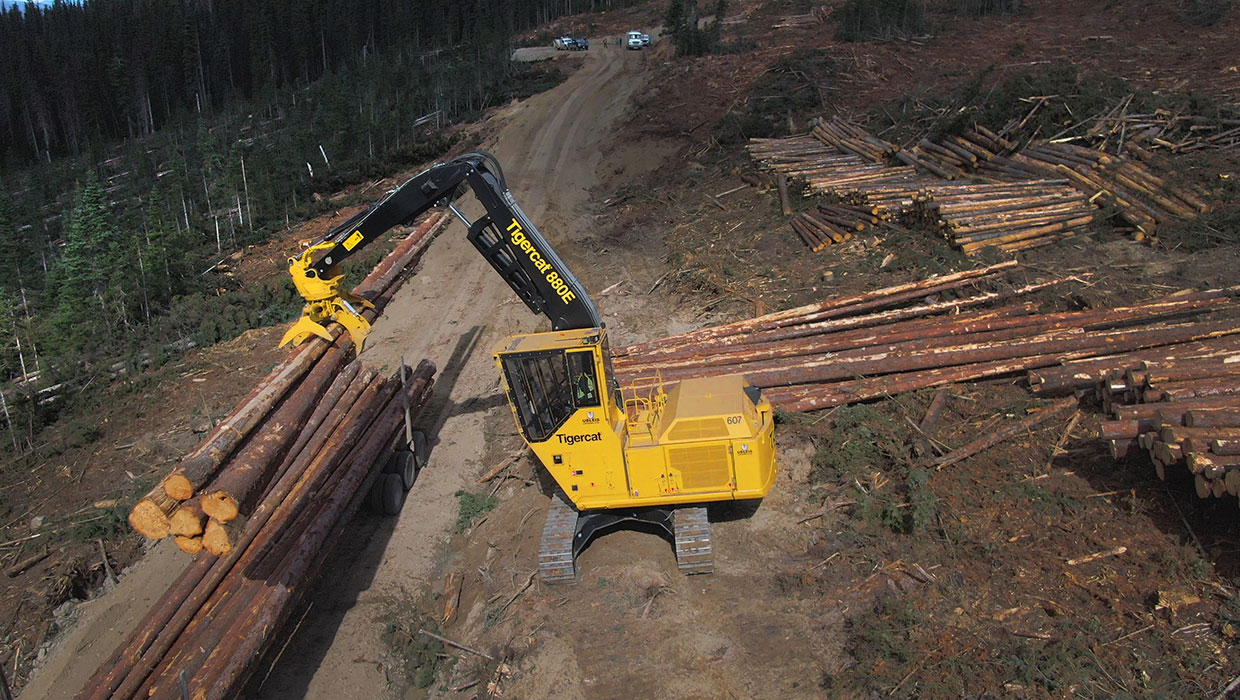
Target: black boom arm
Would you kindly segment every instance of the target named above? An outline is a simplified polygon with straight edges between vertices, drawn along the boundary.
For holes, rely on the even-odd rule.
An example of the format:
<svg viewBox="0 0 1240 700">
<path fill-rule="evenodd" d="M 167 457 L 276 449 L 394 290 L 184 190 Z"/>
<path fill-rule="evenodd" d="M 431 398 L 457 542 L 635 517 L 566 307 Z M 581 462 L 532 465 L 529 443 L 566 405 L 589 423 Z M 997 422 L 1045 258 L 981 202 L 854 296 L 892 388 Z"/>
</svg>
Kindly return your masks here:
<svg viewBox="0 0 1240 700">
<path fill-rule="evenodd" d="M 335 241 L 335 245 L 306 272 L 324 278 L 332 276 L 330 270 L 371 241 L 397 225 L 408 225 L 417 217 L 436 205 L 451 205 L 463 183 L 468 185 L 486 209 L 486 214 L 471 223 L 453 209 L 469 226 L 468 239 L 534 313 L 544 314 L 551 320 L 553 331 L 597 327 L 602 325 L 595 306 L 580 283 L 521 209 L 508 189 L 499 162 L 490 153 L 474 152 L 434 166 L 415 176 L 389 194 L 386 198 L 334 229 L 322 240 Z"/>
</svg>

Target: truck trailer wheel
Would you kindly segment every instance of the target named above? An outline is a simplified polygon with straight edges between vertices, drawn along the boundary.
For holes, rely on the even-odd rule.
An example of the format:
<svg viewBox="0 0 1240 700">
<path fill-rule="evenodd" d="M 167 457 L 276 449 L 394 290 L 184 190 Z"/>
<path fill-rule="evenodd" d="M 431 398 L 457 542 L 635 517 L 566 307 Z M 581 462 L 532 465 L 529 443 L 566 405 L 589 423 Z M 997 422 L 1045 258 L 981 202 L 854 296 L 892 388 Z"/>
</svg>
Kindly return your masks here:
<svg viewBox="0 0 1240 700">
<path fill-rule="evenodd" d="M 414 457 L 415 466 L 418 471 L 425 467 L 428 461 L 429 451 L 427 434 L 420 430 L 414 430 L 412 433 L 412 439 L 410 447 Z"/>
<path fill-rule="evenodd" d="M 386 472 L 379 475 L 373 484 L 367 499 L 368 507 L 377 514 L 391 516 L 399 514 L 405 498 L 406 492 L 400 474 Z"/>
<path fill-rule="evenodd" d="M 403 490 L 407 492 L 411 489 L 416 478 L 418 469 L 415 454 L 407 450 L 397 450 L 391 456 L 384 470 L 385 474 L 396 474 L 401 478 Z"/>
</svg>

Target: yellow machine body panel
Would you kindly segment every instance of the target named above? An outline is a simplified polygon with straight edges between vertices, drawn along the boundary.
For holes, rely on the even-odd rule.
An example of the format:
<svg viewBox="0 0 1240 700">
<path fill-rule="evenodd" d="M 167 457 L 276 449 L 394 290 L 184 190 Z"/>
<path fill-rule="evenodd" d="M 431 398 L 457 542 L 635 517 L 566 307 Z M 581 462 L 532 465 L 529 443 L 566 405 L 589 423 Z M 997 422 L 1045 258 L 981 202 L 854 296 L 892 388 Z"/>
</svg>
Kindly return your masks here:
<svg viewBox="0 0 1240 700">
<path fill-rule="evenodd" d="M 579 510 L 668 505 L 764 497 L 773 485 L 776 471 L 773 413 L 769 401 L 739 375 L 683 380 L 667 390 L 655 376 L 621 388 L 615 382 L 604 328 L 513 335 L 493 349 L 518 428 L 537 457 Z"/>
</svg>

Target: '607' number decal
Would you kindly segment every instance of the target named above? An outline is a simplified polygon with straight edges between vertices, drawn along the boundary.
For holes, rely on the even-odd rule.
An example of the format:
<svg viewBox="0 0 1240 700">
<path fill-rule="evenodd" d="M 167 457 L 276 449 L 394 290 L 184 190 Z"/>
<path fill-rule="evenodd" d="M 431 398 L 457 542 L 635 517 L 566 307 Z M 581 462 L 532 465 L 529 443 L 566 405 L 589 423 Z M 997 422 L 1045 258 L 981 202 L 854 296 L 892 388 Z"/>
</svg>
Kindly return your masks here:
<svg viewBox="0 0 1240 700">
<path fill-rule="evenodd" d="M 742 421 L 742 416 L 736 415 L 738 416 L 731 416 L 726 418 L 727 424 L 732 425 L 740 424 Z"/>
</svg>

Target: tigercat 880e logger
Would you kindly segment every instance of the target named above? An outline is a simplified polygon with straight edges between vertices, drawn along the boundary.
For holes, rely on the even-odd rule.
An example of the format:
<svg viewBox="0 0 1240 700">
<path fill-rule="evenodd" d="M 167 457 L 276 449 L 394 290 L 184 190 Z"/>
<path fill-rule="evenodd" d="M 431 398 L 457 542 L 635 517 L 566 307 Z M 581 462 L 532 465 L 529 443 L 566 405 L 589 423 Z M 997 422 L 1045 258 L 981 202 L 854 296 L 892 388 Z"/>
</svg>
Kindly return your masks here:
<svg viewBox="0 0 1240 700">
<path fill-rule="evenodd" d="M 540 545 L 540 576 L 547 582 L 575 581 L 577 556 L 593 536 L 631 520 L 663 528 L 674 541 L 679 568 L 686 573 L 709 573 L 713 567 L 706 502 L 764 498 L 774 483 L 776 468 L 773 413 L 769 402 L 739 374 L 685 380 L 666 387 L 657 375 L 620 386 L 615 377 L 605 328 L 588 294 L 513 199 L 495 157 L 478 151 L 432 167 L 407 181 L 381 201 L 338 227 L 289 263 L 294 282 L 307 303 L 302 317 L 281 341 L 297 343 L 315 335 L 330 338 L 323 324 L 333 319 L 349 330 L 360 352 L 370 325 L 355 308 L 368 303 L 341 290 L 340 262 L 394 226 L 408 224 L 435 205 L 446 205 L 468 227 L 468 239 L 533 312 L 549 317 L 553 330 L 513 335 L 492 349 L 520 434 L 557 484 Z M 468 185 L 487 211 L 481 218 L 470 222 L 453 203 Z"/>
</svg>

